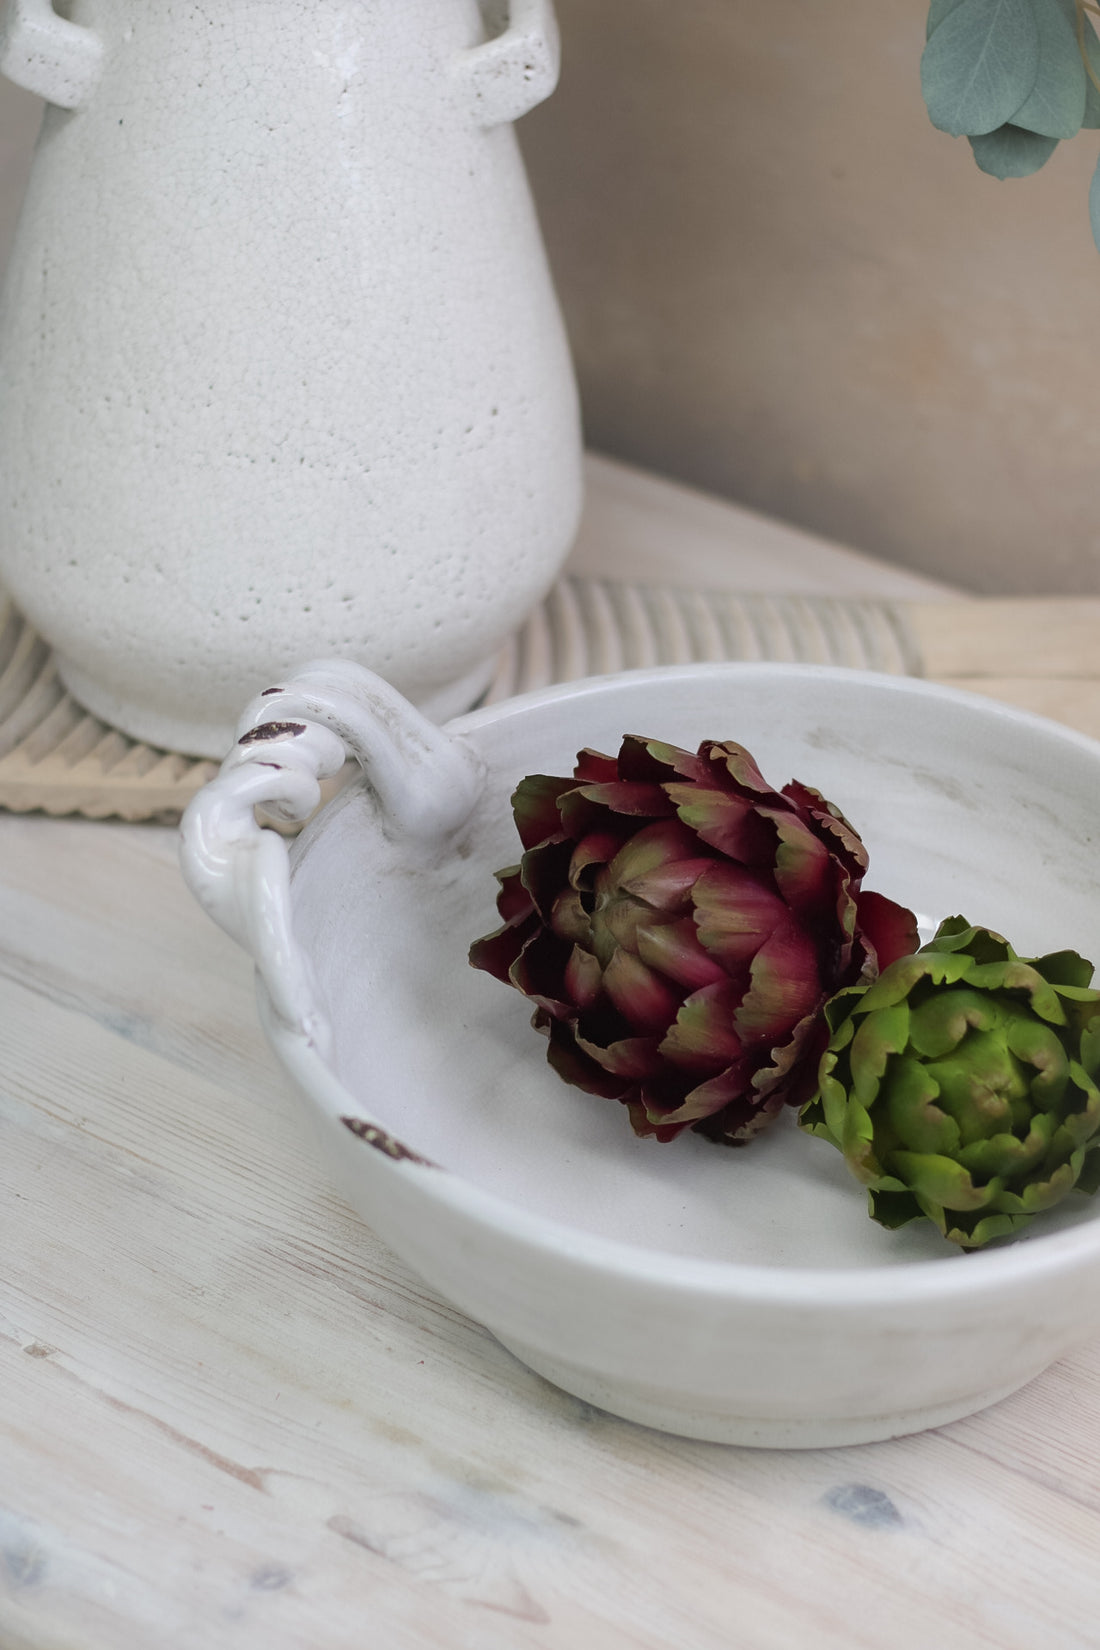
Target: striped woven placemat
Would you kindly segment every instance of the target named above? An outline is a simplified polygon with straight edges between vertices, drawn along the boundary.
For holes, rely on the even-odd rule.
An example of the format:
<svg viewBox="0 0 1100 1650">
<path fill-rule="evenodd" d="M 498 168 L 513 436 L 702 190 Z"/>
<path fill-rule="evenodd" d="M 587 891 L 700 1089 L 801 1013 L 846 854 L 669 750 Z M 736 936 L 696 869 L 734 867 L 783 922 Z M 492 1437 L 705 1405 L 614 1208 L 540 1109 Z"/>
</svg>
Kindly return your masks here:
<svg viewBox="0 0 1100 1650">
<path fill-rule="evenodd" d="M 921 674 L 921 656 L 902 605 L 888 601 L 690 591 L 585 578 L 564 578 L 502 650 L 485 702 L 494 702 L 546 685 L 625 669 L 664 664 L 728 660 L 802 661 L 866 668 L 897 674 Z M 168 822 L 176 820 L 192 795 L 217 772 L 217 763 L 157 749 L 129 738 L 83 710 L 63 688 L 49 648 L 7 598 L 0 596 L 0 807 L 14 810 Z"/>
</svg>

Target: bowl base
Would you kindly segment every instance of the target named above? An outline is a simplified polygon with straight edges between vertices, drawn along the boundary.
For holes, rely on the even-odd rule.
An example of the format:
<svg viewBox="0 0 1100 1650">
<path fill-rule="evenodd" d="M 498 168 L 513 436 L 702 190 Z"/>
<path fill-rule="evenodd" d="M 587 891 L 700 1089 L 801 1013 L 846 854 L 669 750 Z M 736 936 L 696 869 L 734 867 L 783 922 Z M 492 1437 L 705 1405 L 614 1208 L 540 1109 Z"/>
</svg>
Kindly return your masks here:
<svg viewBox="0 0 1100 1650">
<path fill-rule="evenodd" d="M 765 1449 L 799 1449 L 828 1448 L 877 1442 L 935 1428 L 977 1413 L 1020 1390 L 1027 1380 L 994 1387 L 943 1404 L 892 1413 L 838 1417 L 789 1417 L 745 1416 L 708 1408 L 693 1409 L 676 1398 L 641 1383 L 608 1380 L 575 1365 L 554 1358 L 499 1333 L 494 1338 L 533 1371 L 575 1397 L 614 1416 L 675 1435 L 708 1442 Z"/>
</svg>

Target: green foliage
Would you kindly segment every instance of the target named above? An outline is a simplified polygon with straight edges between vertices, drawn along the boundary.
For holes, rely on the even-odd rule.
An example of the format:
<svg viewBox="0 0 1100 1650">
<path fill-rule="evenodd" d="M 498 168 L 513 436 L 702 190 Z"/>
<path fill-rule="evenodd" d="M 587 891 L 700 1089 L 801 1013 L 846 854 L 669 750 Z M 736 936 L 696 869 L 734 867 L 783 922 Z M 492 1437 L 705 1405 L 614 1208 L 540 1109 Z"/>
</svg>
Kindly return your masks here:
<svg viewBox="0 0 1100 1650">
<path fill-rule="evenodd" d="M 1099 160 L 1091 181 L 1089 195 L 1089 206 L 1090 220 L 1094 241 L 1100 250 L 1100 162 Z"/>
<path fill-rule="evenodd" d="M 1057 0 L 1058 7 L 1072 32 L 1080 55 L 1083 47 L 1083 67 L 1087 62 L 1086 77 L 1086 102 L 1082 127 L 1090 129 L 1100 127 L 1100 43 L 1083 9 L 1080 16 L 1080 33 L 1077 0 Z"/>
<path fill-rule="evenodd" d="M 931 0 L 927 23 L 927 42 L 921 62 L 922 91 L 932 123 L 952 136 L 967 136 L 979 169 L 999 179 L 1026 177 L 1044 166 L 1060 140 L 1072 138 L 1083 128 L 1100 128 L 1100 43 L 1085 10 L 1093 9 L 1092 0 Z M 1100 170 L 1090 190 L 1090 217 L 1095 241 L 1100 249 Z"/>
<path fill-rule="evenodd" d="M 954 136 L 985 134 L 1007 122 L 1029 98 L 1036 81 L 1040 57 L 1040 37 L 1031 0 L 960 0 L 932 33 L 923 52 L 921 68 L 923 94 L 932 124 Z"/>
<path fill-rule="evenodd" d="M 1087 77 L 1073 24 L 1057 0 L 1030 0 L 1037 28 L 1039 43 L 1039 57 L 1036 78 L 1026 102 L 1013 113 L 1012 124 L 1038 135 L 1060 139 L 1072 138 L 1080 130 L 1085 111 Z"/>
<path fill-rule="evenodd" d="M 1057 146 L 1058 139 L 1039 135 L 1009 122 L 990 133 L 969 137 L 969 141 L 978 167 L 983 171 L 999 179 L 1027 176 L 1040 169 Z"/>
<path fill-rule="evenodd" d="M 891 1229 L 925 1217 L 950 1241 L 970 1250 L 1017 1234 L 1076 1189 L 1095 1193 L 1100 1183 L 1100 991 L 1090 988 L 1093 966 L 1087 959 L 1068 951 L 1021 959 L 1003 937 L 957 917 L 945 920 L 928 946 L 887 966 L 870 984 L 857 984 L 835 995 L 824 1011 L 830 1036 L 818 1069 L 818 1088 L 800 1111 L 800 1126 L 839 1149 L 854 1177 L 867 1188 L 871 1217 Z"/>
<path fill-rule="evenodd" d="M 926 29 L 926 38 L 930 38 L 931 34 L 952 10 L 953 11 L 963 0 L 931 0 Z"/>
</svg>

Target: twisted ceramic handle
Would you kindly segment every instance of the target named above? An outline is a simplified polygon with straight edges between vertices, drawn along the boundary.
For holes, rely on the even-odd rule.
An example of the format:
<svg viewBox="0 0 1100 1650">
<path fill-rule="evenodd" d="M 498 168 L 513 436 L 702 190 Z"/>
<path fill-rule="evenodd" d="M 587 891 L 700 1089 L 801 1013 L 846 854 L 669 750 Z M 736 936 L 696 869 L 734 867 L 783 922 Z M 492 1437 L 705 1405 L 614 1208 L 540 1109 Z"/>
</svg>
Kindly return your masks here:
<svg viewBox="0 0 1100 1650">
<path fill-rule="evenodd" d="M 87 101 L 100 78 L 104 50 L 102 40 L 89 28 L 64 19 L 54 11 L 52 0 L 7 0 L 0 26 L 0 74 L 61 108 L 75 108 Z"/>
<path fill-rule="evenodd" d="M 287 822 L 307 818 L 321 801 L 320 780 L 338 772 L 349 755 L 359 761 L 379 802 L 383 827 L 421 857 L 439 849 L 469 818 L 482 786 L 484 768 L 471 747 L 427 720 L 387 683 L 364 668 L 340 661 L 309 665 L 281 687 L 269 689 L 252 703 L 239 725 L 239 740 L 218 774 L 190 803 L 181 822 L 181 864 L 186 882 L 210 916 L 252 955 L 280 1021 L 316 1044 L 324 1044 L 327 1029 L 317 1005 L 307 960 L 294 939 L 291 921 L 287 846 L 280 834 L 257 825 L 254 810 L 259 804 Z"/>
<path fill-rule="evenodd" d="M 560 40 L 552 0 L 510 0 L 508 27 L 489 41 L 463 52 L 455 63 L 455 72 L 466 84 L 478 123 L 487 127 L 515 121 L 550 95 L 557 84 L 560 65 Z"/>
</svg>

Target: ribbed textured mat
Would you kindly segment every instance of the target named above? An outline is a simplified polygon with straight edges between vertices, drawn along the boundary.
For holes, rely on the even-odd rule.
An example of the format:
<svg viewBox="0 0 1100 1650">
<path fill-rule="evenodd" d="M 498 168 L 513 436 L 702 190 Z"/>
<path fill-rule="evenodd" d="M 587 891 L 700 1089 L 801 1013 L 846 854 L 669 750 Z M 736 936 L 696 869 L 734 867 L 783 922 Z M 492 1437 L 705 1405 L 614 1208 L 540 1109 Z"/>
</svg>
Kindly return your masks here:
<svg viewBox="0 0 1100 1650">
<path fill-rule="evenodd" d="M 881 600 L 846 600 L 814 596 L 744 595 L 571 578 L 560 581 L 515 637 L 503 648 L 487 703 L 558 682 L 651 665 L 715 661 L 766 661 L 820 663 L 906 675 L 921 675 L 920 652 L 901 605 Z"/>
<path fill-rule="evenodd" d="M 486 703 L 558 682 L 650 665 L 729 660 L 770 660 L 831 664 L 903 674 L 921 674 L 920 652 L 900 605 L 884 601 L 699 592 L 581 578 L 563 578 L 500 655 Z M 49 648 L 6 598 L 0 596 L 0 808 L 163 822 L 176 819 L 192 795 L 216 773 L 218 764 L 160 750 L 133 740 L 88 714 L 67 694 L 57 674 Z"/>
</svg>

